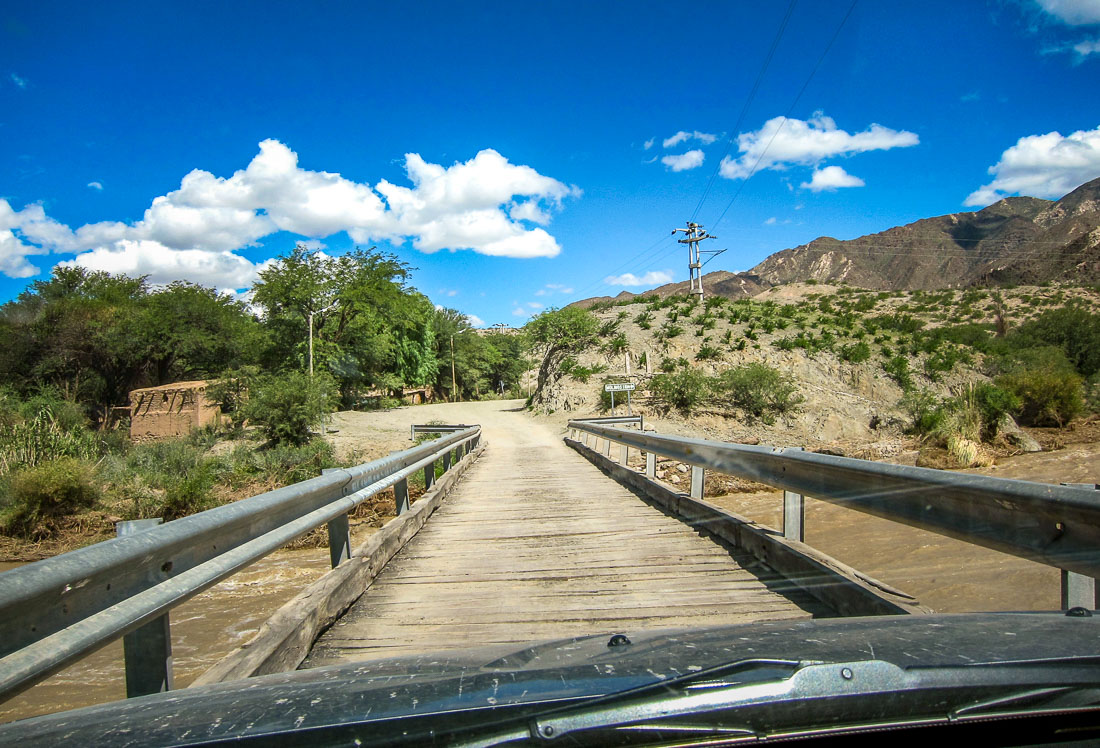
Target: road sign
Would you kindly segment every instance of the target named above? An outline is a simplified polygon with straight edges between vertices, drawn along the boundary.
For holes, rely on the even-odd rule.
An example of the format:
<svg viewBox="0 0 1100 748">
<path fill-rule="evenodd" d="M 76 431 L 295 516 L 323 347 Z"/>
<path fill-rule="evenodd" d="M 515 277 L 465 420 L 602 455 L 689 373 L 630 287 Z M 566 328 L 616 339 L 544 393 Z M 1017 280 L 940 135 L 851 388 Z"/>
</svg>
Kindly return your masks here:
<svg viewBox="0 0 1100 748">
<path fill-rule="evenodd" d="M 636 386 L 634 383 L 614 383 L 610 384 L 605 384 L 604 389 L 607 392 L 631 391 L 635 390 Z"/>
</svg>

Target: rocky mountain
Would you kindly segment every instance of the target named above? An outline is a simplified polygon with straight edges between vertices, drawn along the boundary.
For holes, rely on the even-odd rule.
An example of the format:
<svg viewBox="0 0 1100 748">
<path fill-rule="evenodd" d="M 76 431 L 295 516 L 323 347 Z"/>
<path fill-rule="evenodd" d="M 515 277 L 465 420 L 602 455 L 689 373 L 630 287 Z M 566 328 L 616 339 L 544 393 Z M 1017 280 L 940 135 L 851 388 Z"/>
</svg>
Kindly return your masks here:
<svg viewBox="0 0 1100 748">
<path fill-rule="evenodd" d="M 845 242 L 823 236 L 806 245 L 776 253 L 749 271 L 772 286 L 793 281 L 847 282 L 852 285 L 883 290 L 919 289 L 1033 283 L 1051 280 L 1091 283 L 1100 280 L 1100 179 L 1086 183 L 1056 202 L 1027 197 L 1006 198 L 978 212 L 958 213 L 926 219 Z"/>
<path fill-rule="evenodd" d="M 732 298 L 751 296 L 771 286 L 812 280 L 882 290 L 912 290 L 1041 283 L 1047 281 L 1100 283 L 1100 178 L 1084 184 L 1057 201 L 1028 197 L 1008 197 L 979 211 L 957 213 L 925 219 L 848 241 L 823 236 L 805 245 L 775 253 L 745 273 L 720 271 L 704 275 L 705 291 Z M 663 296 L 688 292 L 687 280 L 646 291 L 642 296 Z M 616 297 L 602 297 L 575 302 L 586 307 L 599 301 L 628 298 L 635 295 L 625 291 Z"/>
</svg>

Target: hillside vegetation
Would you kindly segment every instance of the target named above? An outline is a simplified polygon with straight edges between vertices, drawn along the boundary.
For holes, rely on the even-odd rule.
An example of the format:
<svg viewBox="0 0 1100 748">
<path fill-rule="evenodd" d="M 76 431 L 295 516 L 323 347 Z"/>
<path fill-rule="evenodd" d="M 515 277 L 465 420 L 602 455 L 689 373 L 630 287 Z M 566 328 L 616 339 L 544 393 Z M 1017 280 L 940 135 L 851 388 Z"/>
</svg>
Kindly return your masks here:
<svg viewBox="0 0 1100 748">
<path fill-rule="evenodd" d="M 609 403 L 602 391 L 604 382 L 634 380 L 638 386 L 634 403 L 639 411 L 681 418 L 699 430 L 721 438 L 788 444 L 870 443 L 910 431 L 928 444 L 949 448 L 957 466 L 989 461 L 989 449 L 1027 443 L 1006 415 L 1028 426 L 1061 426 L 1097 408 L 1096 385 L 1100 362 L 1100 295 L 1093 289 L 1052 284 L 996 290 L 884 291 L 808 283 L 769 288 L 753 297 L 733 300 L 713 295 L 700 304 L 694 296 L 640 297 L 547 313 L 544 318 L 569 313 L 576 328 L 588 317 L 586 338 L 541 376 L 532 404 L 536 409 L 587 414 L 607 409 Z M 550 327 L 548 319 L 531 323 Z"/>
</svg>

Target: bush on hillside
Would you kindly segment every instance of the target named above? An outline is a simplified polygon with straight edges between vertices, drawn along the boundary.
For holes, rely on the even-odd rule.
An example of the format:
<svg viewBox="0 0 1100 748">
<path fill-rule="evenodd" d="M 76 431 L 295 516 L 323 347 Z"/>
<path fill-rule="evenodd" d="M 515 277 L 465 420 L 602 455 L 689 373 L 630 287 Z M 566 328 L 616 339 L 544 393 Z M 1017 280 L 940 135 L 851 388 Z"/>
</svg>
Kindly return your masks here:
<svg viewBox="0 0 1100 748">
<path fill-rule="evenodd" d="M 675 372 L 658 374 L 650 382 L 649 389 L 657 403 L 665 412 L 674 409 L 685 415 L 689 415 L 711 395 L 710 381 L 703 373 L 687 368 Z"/>
<path fill-rule="evenodd" d="M 759 419 L 769 424 L 774 422 L 775 416 L 791 411 L 802 401 L 802 397 L 796 394 L 797 388 L 791 379 L 773 368 L 759 363 L 753 363 L 727 370 L 717 377 L 715 388 L 729 403 L 745 412 L 751 419 Z"/>
<path fill-rule="evenodd" d="M 998 385 L 1014 395 L 1019 401 L 1018 415 L 1022 423 L 1035 426 L 1062 426 L 1084 411 L 1083 389 L 1083 377 L 1071 371 L 1046 369 L 1017 372 L 1003 375 L 995 379 Z"/>
</svg>

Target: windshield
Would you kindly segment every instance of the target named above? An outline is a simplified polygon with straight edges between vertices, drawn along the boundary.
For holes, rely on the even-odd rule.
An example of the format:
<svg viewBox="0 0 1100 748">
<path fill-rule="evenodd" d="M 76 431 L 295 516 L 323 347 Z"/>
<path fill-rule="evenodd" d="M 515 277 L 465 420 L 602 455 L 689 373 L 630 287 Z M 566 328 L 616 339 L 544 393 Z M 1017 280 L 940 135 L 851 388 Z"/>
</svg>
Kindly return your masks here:
<svg viewBox="0 0 1100 748">
<path fill-rule="evenodd" d="M 940 623 L 942 613 L 1094 611 L 1100 562 L 1100 104 L 1100 6 L 1093 0 L 893 4 L 791 0 L 781 3 L 466 5 L 434 3 L 297 8 L 258 3 L 6 7 L 0 13 L 0 613 L 0 723 L 184 687 L 399 658 L 500 675 L 580 660 L 603 680 L 581 687 L 579 670 L 540 676 L 479 706 L 601 695 L 764 656 L 725 641 L 696 662 L 680 648 L 638 665 L 639 640 L 734 626 L 798 638 L 803 628 L 878 615 Z M 983 663 L 1029 658 L 1004 636 L 1004 647 L 982 647 Z M 829 652 L 840 663 L 880 659 L 870 639 L 867 652 Z M 770 650 L 765 657 L 808 667 L 819 661 Z M 958 660 L 890 663 L 893 668 L 956 666 Z"/>
</svg>

